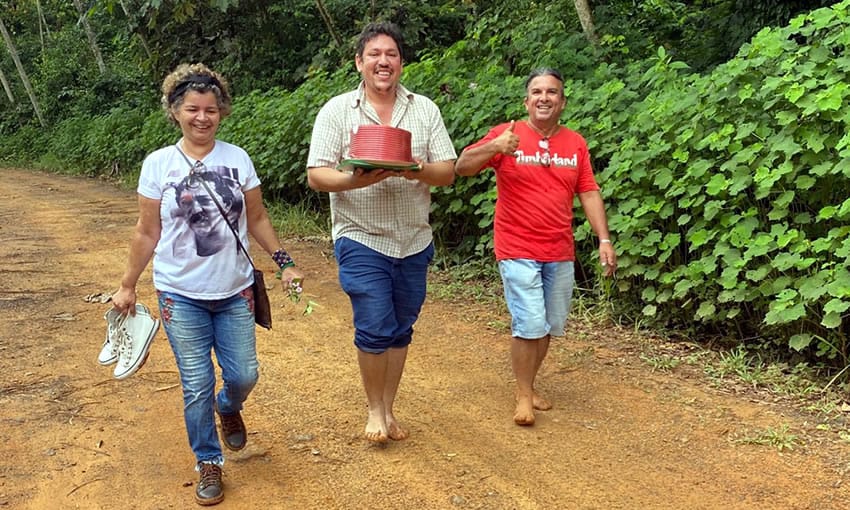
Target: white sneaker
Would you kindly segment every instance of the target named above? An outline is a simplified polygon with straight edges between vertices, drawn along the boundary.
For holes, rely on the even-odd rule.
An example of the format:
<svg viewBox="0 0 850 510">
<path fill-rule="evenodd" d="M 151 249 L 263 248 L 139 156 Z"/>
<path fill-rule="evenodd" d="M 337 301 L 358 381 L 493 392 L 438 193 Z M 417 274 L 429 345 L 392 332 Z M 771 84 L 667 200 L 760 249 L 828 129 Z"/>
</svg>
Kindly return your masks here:
<svg viewBox="0 0 850 510">
<path fill-rule="evenodd" d="M 110 308 L 104 316 L 107 324 L 107 330 L 104 343 L 98 357 L 98 364 L 106 366 L 117 362 L 118 358 L 118 350 L 117 333 L 123 319 L 118 310 L 114 308 Z"/>
<path fill-rule="evenodd" d="M 116 336 L 118 347 L 118 361 L 114 371 L 114 377 L 118 379 L 124 379 L 135 373 L 147 360 L 150 346 L 159 326 L 160 321 L 152 317 L 147 307 L 137 302 L 135 315 L 127 315 L 123 322 L 119 327 Z"/>
</svg>

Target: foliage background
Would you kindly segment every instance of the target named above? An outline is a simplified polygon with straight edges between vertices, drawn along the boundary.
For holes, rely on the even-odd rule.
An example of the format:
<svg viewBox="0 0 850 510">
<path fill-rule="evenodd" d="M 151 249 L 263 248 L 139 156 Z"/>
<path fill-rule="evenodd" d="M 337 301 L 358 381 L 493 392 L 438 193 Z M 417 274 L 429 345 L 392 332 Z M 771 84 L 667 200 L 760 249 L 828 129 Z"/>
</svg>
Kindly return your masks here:
<svg viewBox="0 0 850 510">
<path fill-rule="evenodd" d="M 595 242 L 580 214 L 577 218 L 578 266 L 583 286 L 597 288 L 611 301 L 621 321 L 678 331 L 692 336 L 721 334 L 740 343 L 798 351 L 807 356 L 847 364 L 850 297 L 850 171 L 848 141 L 848 2 L 721 0 L 684 3 L 665 0 L 591 2 L 599 42 L 593 45 L 582 31 L 572 1 L 481 2 L 452 0 L 435 3 L 397 2 L 215 0 L 204 2 L 148 0 L 94 1 L 83 18 L 68 1 L 6 3 L 0 10 L 48 124 L 40 126 L 11 58 L 0 61 L 15 100 L 0 104 L 0 158 L 8 163 L 135 180 L 145 154 L 178 138 L 158 107 L 158 81 L 180 61 L 204 61 L 229 77 L 236 95 L 234 113 L 222 126 L 221 137 L 244 147 L 256 162 L 268 200 L 327 213 L 327 196 L 308 190 L 304 168 L 314 114 L 329 97 L 356 86 L 352 41 L 370 19 L 391 19 L 403 27 L 407 39 L 404 85 L 437 101 L 458 150 L 480 137 L 495 123 L 524 117 L 522 84 L 529 70 L 544 65 L 562 69 L 569 102 L 562 121 L 588 139 L 622 265 L 615 285 L 605 285 L 596 275 Z M 492 171 L 435 191 L 432 214 L 441 267 L 490 263 L 492 248 L 491 225 L 496 196 Z M 107 71 L 100 73 L 82 30 L 82 19 L 94 28 Z"/>
</svg>

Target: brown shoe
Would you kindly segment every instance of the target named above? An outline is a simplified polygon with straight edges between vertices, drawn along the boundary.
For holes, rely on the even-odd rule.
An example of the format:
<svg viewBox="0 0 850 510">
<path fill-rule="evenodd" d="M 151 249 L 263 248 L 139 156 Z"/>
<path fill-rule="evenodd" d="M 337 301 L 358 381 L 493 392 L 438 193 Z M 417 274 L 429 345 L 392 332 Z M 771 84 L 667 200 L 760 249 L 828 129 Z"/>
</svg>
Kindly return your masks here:
<svg viewBox="0 0 850 510">
<path fill-rule="evenodd" d="M 198 504 L 204 506 L 214 505 L 220 503 L 224 498 L 222 487 L 222 471 L 220 466 L 209 463 L 199 463 L 200 479 L 196 488 L 195 495 L 195 499 Z"/>
<path fill-rule="evenodd" d="M 229 449 L 233 451 L 237 451 L 243 449 L 247 443 L 247 430 L 241 417 L 241 413 L 237 412 L 233 414 L 224 414 L 220 413 L 216 403 L 215 411 L 220 420 L 221 428 L 221 433 L 224 445 Z"/>
</svg>

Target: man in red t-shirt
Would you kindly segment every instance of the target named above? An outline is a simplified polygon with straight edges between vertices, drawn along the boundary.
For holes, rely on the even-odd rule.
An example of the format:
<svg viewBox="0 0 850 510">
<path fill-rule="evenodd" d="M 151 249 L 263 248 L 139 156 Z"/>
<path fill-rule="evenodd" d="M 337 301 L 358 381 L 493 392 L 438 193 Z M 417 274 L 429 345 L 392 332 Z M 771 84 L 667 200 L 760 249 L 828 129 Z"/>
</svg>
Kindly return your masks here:
<svg viewBox="0 0 850 510">
<path fill-rule="evenodd" d="M 526 82 L 526 96 L 524 103 L 529 115 L 527 121 L 505 123 L 491 129 L 485 137 L 465 149 L 456 162 L 455 171 L 460 176 L 472 176 L 489 167 L 495 169 L 497 190 L 494 231 L 495 252 L 512 321 L 511 362 L 517 382 L 515 424 L 531 425 L 535 422 L 534 409 L 545 410 L 553 406 L 534 389 L 534 381 L 548 350 L 551 335 L 563 336 L 574 284 L 573 199 L 577 195 L 590 224 L 599 239 L 599 256 L 606 276 L 611 276 L 616 268 L 616 255 L 610 240 L 604 204 L 592 171 L 588 149 L 582 136 L 558 123 L 566 103 L 562 76 L 556 69 L 545 68 L 533 71 Z"/>
</svg>

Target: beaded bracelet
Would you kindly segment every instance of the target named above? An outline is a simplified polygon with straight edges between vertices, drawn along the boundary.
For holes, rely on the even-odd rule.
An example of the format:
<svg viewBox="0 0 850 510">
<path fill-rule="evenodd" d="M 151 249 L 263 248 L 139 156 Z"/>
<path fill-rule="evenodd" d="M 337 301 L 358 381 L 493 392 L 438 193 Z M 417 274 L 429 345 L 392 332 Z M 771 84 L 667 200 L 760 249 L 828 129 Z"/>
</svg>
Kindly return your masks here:
<svg viewBox="0 0 850 510">
<path fill-rule="evenodd" d="M 282 249 L 278 249 L 272 254 L 272 258 L 277 264 L 281 270 L 285 269 L 289 267 L 294 267 L 295 264 L 292 258 L 286 251 Z"/>
</svg>

